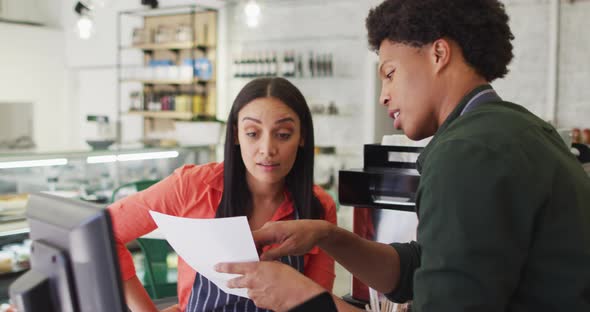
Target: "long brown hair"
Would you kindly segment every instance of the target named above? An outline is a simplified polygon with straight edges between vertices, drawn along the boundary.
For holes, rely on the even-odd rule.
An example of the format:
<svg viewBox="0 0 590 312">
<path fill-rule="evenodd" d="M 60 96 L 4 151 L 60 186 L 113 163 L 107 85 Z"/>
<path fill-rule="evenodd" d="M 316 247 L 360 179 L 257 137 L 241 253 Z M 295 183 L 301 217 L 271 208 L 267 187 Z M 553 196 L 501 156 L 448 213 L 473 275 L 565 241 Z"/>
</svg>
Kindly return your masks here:
<svg viewBox="0 0 590 312">
<path fill-rule="evenodd" d="M 252 211 L 251 193 L 246 182 L 246 168 L 241 157 L 240 146 L 236 144 L 236 134 L 234 130 L 237 126 L 239 111 L 249 103 L 258 98 L 271 97 L 277 98 L 291 108 L 299 117 L 301 124 L 301 135 L 304 141 L 304 146 L 298 148 L 296 159 L 292 168 L 286 177 L 286 187 L 290 193 L 300 218 L 307 219 L 320 219 L 324 217 L 324 211 L 318 199 L 313 193 L 314 140 L 312 117 L 308 106 L 304 97 L 298 89 L 286 79 L 274 77 L 276 78 L 261 78 L 253 80 L 244 86 L 237 96 L 233 103 L 227 122 L 224 156 L 224 188 L 222 198 L 215 217 L 250 216 Z"/>
</svg>

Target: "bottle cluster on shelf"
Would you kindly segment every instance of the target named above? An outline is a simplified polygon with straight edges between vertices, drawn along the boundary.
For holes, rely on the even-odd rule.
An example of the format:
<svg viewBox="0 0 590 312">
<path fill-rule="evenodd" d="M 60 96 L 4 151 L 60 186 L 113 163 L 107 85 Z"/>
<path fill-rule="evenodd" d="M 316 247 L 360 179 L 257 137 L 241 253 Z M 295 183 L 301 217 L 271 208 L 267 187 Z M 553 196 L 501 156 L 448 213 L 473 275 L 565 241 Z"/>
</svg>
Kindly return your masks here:
<svg viewBox="0 0 590 312">
<path fill-rule="evenodd" d="M 133 28 L 132 41 L 134 46 L 154 43 L 159 44 L 185 42 L 192 42 L 193 38 L 194 38 L 193 29 L 190 25 L 181 24 L 174 27 L 167 25 L 158 25 L 156 29 L 142 28 Z"/>
<path fill-rule="evenodd" d="M 187 80 L 197 79 L 205 81 L 207 80 L 211 80 L 213 76 L 213 69 L 212 62 L 206 58 L 197 58 L 195 59 L 187 58 L 182 60 L 181 65 L 176 65 L 174 61 L 165 59 L 163 60 L 150 60 L 146 66 L 128 67 L 121 67 L 121 79 L 126 80 Z"/>
<path fill-rule="evenodd" d="M 134 28 L 132 34 L 132 44 L 134 47 L 147 48 L 153 48 L 149 45 L 180 45 L 184 44 L 204 46 L 216 46 L 216 37 L 217 13 L 213 11 L 206 11 L 204 12 L 196 12 L 189 14 L 150 16 L 144 18 L 144 23 L 143 27 Z M 150 21 L 145 24 L 145 20 Z"/>
<path fill-rule="evenodd" d="M 572 143 L 577 143 L 586 144 L 590 145 L 590 128 L 581 129 L 579 128 L 573 128 L 571 132 L 571 135 Z"/>
<path fill-rule="evenodd" d="M 130 93 L 130 111 L 149 112 L 174 112 L 191 113 L 195 115 L 215 116 L 216 112 L 215 104 L 212 99 L 201 94 L 191 93 L 170 93 L 166 92 L 150 93 L 144 93 L 137 91 Z"/>
<path fill-rule="evenodd" d="M 282 52 L 281 57 L 277 56 L 277 51 L 267 51 L 245 52 L 240 55 L 233 58 L 233 76 L 239 78 L 249 78 L 271 76 L 296 77 L 308 77 L 312 78 L 319 77 L 332 77 L 334 72 L 333 57 L 331 53 L 318 53 L 310 51 L 306 58 L 303 53 L 292 50 Z"/>
</svg>

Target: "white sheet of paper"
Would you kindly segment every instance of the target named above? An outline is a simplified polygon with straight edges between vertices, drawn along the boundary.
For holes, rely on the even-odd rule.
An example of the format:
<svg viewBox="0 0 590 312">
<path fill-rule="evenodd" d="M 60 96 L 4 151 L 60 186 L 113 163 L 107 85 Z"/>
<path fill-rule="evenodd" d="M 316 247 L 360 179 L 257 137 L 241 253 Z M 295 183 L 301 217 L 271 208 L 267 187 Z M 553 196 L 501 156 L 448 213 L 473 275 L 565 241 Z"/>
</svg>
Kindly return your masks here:
<svg viewBox="0 0 590 312">
<path fill-rule="evenodd" d="M 223 262 L 257 262 L 259 259 L 249 225 L 246 217 L 236 217 L 212 219 L 198 219 L 177 217 L 150 211 L 151 216 L 166 239 L 177 253 L 181 257 L 194 269 L 213 283 L 222 290 L 227 293 L 248 298 L 246 289 L 229 289 L 226 285 L 229 280 L 240 275 L 219 273 L 214 270 L 214 265 Z"/>
</svg>

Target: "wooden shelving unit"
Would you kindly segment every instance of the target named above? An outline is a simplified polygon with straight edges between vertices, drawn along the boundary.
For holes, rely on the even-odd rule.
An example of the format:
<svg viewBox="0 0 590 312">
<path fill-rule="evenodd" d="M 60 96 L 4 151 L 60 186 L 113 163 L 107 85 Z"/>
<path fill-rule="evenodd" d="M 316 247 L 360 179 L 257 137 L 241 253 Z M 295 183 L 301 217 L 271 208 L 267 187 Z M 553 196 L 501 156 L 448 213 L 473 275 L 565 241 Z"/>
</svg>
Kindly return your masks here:
<svg viewBox="0 0 590 312">
<path fill-rule="evenodd" d="M 143 132 L 144 140 L 154 133 L 175 131 L 175 121 L 191 121 L 203 116 L 216 116 L 216 90 L 215 71 L 217 56 L 217 11 L 197 5 L 176 6 L 150 10 L 125 11 L 119 13 L 118 32 L 119 105 L 119 115 L 135 115 L 143 118 Z M 144 68 L 140 68 L 139 74 L 122 76 L 122 52 L 129 49 L 142 51 Z M 121 102 L 127 95 L 121 93 L 123 83 L 141 83 L 142 107 L 133 107 L 129 110 L 121 108 Z M 132 42 L 121 43 L 122 33 L 122 17 L 139 19 L 142 25 L 137 33 L 142 35 L 132 37 Z M 206 79 L 194 73 L 197 59 L 208 59 L 212 68 L 211 76 Z M 156 75 L 165 79 L 154 78 L 159 67 L 153 61 L 165 61 L 172 70 Z M 165 105 L 157 99 L 163 96 L 172 97 L 183 96 L 183 105 L 176 105 L 176 101 L 171 101 Z M 194 78 L 182 79 L 174 77 L 187 77 L 187 65 Z M 177 70 L 171 66 L 178 66 L 178 75 L 168 73 Z M 182 66 L 184 74 L 179 74 Z M 155 107 L 148 104 L 148 99 Z M 161 103 L 163 108 L 158 109 Z"/>
</svg>

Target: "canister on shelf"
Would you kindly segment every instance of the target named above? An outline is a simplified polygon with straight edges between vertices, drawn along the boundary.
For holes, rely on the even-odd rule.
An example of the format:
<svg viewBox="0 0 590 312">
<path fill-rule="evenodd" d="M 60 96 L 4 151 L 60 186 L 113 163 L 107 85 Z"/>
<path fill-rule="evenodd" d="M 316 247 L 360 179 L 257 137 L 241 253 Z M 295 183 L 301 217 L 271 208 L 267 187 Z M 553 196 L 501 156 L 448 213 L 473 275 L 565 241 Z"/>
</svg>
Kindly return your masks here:
<svg viewBox="0 0 590 312">
<path fill-rule="evenodd" d="M 205 115 L 212 117 L 216 117 L 216 103 L 215 92 L 210 90 L 208 94 L 207 95 L 205 102 Z"/>
<path fill-rule="evenodd" d="M 191 27 L 188 25 L 179 25 L 176 29 L 176 38 L 175 38 L 177 42 L 188 42 L 192 41 L 193 33 Z"/>
<path fill-rule="evenodd" d="M 176 111 L 179 112 L 189 112 L 191 111 L 190 106 L 191 102 L 191 98 L 189 96 L 185 95 L 177 95 L 175 105 L 176 103 Z"/>
<path fill-rule="evenodd" d="M 140 28 L 137 28 L 133 29 L 132 41 L 133 45 L 139 45 L 149 43 L 151 43 L 152 40 L 151 35 L 151 31 L 150 29 Z"/>
<path fill-rule="evenodd" d="M 199 115 L 204 113 L 204 100 L 202 95 L 193 95 L 192 99 L 192 110 L 193 114 Z"/>
<path fill-rule="evenodd" d="M 210 80 L 212 77 L 213 72 L 212 71 L 212 64 L 209 59 L 205 58 L 199 58 L 195 60 L 195 72 L 196 70 L 195 77 L 196 75 L 199 79 L 206 80 Z"/>
<path fill-rule="evenodd" d="M 160 25 L 157 29 L 154 35 L 154 42 L 157 43 L 167 43 L 175 40 L 175 32 L 174 28 L 164 25 Z"/>
<path fill-rule="evenodd" d="M 143 93 L 138 91 L 134 91 L 130 93 L 130 110 L 136 111 L 140 111 L 143 110 Z"/>
</svg>

